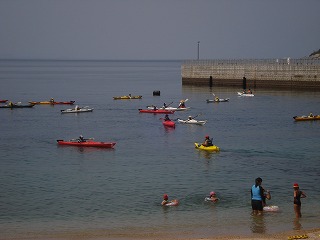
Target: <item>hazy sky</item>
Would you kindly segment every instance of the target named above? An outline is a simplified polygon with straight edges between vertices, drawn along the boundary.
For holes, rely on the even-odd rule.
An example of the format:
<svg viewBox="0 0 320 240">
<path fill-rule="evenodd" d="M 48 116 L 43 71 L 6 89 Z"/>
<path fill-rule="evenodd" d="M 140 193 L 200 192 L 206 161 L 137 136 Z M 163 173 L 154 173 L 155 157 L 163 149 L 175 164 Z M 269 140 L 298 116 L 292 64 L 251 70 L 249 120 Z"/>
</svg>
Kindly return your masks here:
<svg viewBox="0 0 320 240">
<path fill-rule="evenodd" d="M 197 59 L 197 41 L 200 41 L 200 59 L 261 58 L 298 58 L 306 56 L 316 50 L 320 49 L 320 0 L 0 0 L 0 59 L 109 59 L 113 60 L 130 59 Z"/>
</svg>

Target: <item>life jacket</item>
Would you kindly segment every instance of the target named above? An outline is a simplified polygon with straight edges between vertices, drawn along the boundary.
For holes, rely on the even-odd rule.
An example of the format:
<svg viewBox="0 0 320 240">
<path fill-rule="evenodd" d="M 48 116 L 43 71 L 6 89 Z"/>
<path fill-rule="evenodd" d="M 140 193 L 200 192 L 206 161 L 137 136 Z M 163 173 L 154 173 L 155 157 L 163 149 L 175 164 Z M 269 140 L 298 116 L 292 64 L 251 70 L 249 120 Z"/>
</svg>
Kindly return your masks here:
<svg viewBox="0 0 320 240">
<path fill-rule="evenodd" d="M 257 200 L 261 201 L 263 200 L 262 193 L 262 187 L 260 186 L 253 185 L 251 189 L 251 192 L 252 200 Z"/>
</svg>

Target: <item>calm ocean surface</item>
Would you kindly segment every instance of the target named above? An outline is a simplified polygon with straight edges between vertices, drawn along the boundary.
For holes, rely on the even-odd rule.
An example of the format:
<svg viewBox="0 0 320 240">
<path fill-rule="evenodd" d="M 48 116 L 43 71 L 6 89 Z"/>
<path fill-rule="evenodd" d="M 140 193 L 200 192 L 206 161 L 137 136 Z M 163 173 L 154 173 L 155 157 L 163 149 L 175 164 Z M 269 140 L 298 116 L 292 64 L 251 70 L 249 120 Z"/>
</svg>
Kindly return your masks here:
<svg viewBox="0 0 320 240">
<path fill-rule="evenodd" d="M 90 236 L 108 236 L 108 238 L 150 236 L 209 237 L 232 234 L 268 234 L 285 230 L 318 228 L 320 223 L 319 193 L 320 157 L 319 151 L 320 121 L 310 122 L 294 122 L 292 116 L 310 113 L 320 114 L 320 92 L 308 92 L 284 90 L 255 90 L 253 98 L 237 97 L 237 88 L 217 88 L 181 86 L 180 61 L 0 61 L 0 99 L 8 99 L 14 102 L 43 101 L 52 97 L 57 101 L 75 100 L 79 106 L 89 106 L 94 108 L 93 113 L 71 114 L 61 114 L 60 110 L 70 106 L 54 106 L 38 105 L 30 109 L 0 109 L 0 129 L 2 142 L 0 146 L 0 238 L 53 234 L 86 234 Z M 169 117 L 174 118 L 200 114 L 197 120 L 209 120 L 205 126 L 192 126 L 177 124 L 176 129 L 165 129 L 159 119 L 162 115 L 138 113 L 138 109 L 152 104 L 161 105 L 165 102 L 177 106 L 180 99 L 188 99 L 186 105 L 192 108 L 186 112 L 177 112 Z M 271 191 L 272 199 L 267 203 L 281 207 L 280 213 L 268 213 L 259 218 L 251 216 L 250 190 L 255 178 L 260 176 L 263 180 L 263 186 Z M 72 139 L 81 135 L 101 141 L 116 141 L 115 150 L 56 146 L 56 139 Z M 292 185 L 297 182 L 308 197 L 302 200 L 302 218 L 297 222 L 293 209 L 293 192 Z M 220 153 L 207 153 L 194 149 L 194 142 L 201 142 L 207 134 L 214 138 L 214 143 L 222 149 Z M 182 203 L 177 207 L 160 207 L 163 193 L 168 193 L 170 199 L 177 198 Z M 211 191 L 216 191 L 221 201 L 215 205 L 204 203 L 204 198 Z M 143 96 L 142 100 L 113 100 L 112 96 L 120 96 L 130 94 Z M 207 98 L 213 99 L 212 92 L 222 98 L 231 98 L 227 103 L 205 103 Z M 159 90 L 162 96 L 153 96 L 153 90 Z"/>
</svg>

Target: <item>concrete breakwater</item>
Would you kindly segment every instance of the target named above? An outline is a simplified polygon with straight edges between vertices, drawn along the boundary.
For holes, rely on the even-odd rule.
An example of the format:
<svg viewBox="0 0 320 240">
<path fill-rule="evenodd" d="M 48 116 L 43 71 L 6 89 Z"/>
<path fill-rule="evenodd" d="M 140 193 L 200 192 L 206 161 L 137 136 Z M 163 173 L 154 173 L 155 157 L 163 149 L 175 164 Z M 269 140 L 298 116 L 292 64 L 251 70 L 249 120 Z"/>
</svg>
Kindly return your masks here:
<svg viewBox="0 0 320 240">
<path fill-rule="evenodd" d="M 182 83 L 184 85 L 221 86 L 240 86 L 244 88 L 282 88 L 305 89 L 320 89 L 320 60 L 304 59 L 289 59 L 273 59 L 251 60 L 189 60 L 184 62 L 181 67 Z"/>
</svg>

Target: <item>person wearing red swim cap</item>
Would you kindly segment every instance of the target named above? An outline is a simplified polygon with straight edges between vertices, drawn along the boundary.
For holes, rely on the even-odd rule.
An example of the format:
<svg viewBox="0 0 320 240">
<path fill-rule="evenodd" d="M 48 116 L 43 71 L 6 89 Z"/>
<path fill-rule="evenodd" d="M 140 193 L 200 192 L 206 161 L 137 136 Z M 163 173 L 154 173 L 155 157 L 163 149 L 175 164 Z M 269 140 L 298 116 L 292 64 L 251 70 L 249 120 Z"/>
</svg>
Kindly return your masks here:
<svg viewBox="0 0 320 240">
<path fill-rule="evenodd" d="M 215 203 L 218 202 L 219 198 L 216 197 L 216 194 L 213 190 L 211 193 L 210 191 L 210 198 L 209 196 L 210 200 L 211 201 Z"/>
<path fill-rule="evenodd" d="M 306 197 L 306 195 L 303 191 L 299 190 L 299 186 L 298 183 L 294 183 L 293 186 L 294 192 L 293 196 L 294 194 L 294 209 L 296 216 L 296 218 L 301 218 L 302 214 L 301 216 L 301 203 L 300 199 Z"/>
<path fill-rule="evenodd" d="M 208 147 L 209 146 L 213 146 L 212 139 L 213 138 L 209 139 L 211 138 L 207 135 L 205 137 L 204 143 L 203 141 L 202 145 Z"/>
<path fill-rule="evenodd" d="M 179 204 L 179 201 L 175 199 L 171 201 L 168 200 L 168 196 L 169 195 L 165 194 L 163 196 L 163 201 L 161 203 L 162 206 L 175 206 Z"/>
</svg>

